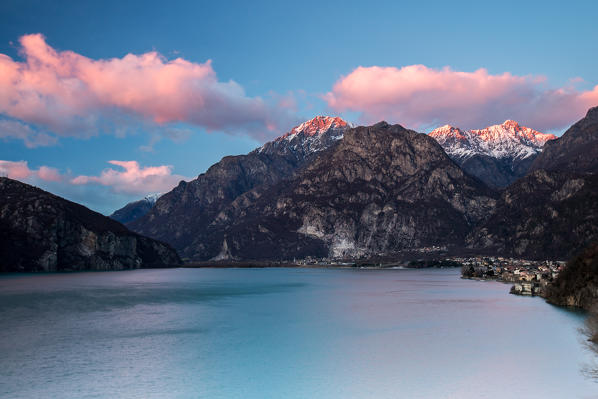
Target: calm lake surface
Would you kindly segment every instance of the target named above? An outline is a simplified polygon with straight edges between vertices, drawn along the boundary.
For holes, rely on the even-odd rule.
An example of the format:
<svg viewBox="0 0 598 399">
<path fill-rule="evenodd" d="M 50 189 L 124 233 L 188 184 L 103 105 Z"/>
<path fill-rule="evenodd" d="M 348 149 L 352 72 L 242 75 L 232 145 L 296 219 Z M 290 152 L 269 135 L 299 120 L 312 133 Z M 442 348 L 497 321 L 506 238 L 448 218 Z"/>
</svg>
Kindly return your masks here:
<svg viewBox="0 0 598 399">
<path fill-rule="evenodd" d="M 116 272 L 0 276 L 0 398 L 471 398 L 598 398 L 598 383 L 583 376 L 581 369 L 594 360 L 577 329 L 583 324 L 584 316 L 548 305 L 541 299 L 508 295 L 509 285 L 460 279 L 458 270 L 245 269 L 165 269 Z"/>
</svg>

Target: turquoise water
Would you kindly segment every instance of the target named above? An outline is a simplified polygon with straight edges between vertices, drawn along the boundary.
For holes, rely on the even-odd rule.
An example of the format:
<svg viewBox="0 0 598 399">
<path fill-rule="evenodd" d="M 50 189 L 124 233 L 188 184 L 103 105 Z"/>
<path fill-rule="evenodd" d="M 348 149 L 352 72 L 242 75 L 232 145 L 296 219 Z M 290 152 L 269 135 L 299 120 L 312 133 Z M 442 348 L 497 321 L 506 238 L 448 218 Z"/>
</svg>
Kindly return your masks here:
<svg viewBox="0 0 598 399">
<path fill-rule="evenodd" d="M 508 295 L 509 285 L 459 279 L 459 270 L 245 269 L 167 269 L 117 272 L 0 276 L 0 398 L 483 398 L 547 398 L 598 397 L 598 384 L 582 376 L 582 367 L 593 359 L 577 329 L 583 324 L 583 316 L 547 305 L 542 299 Z"/>
</svg>

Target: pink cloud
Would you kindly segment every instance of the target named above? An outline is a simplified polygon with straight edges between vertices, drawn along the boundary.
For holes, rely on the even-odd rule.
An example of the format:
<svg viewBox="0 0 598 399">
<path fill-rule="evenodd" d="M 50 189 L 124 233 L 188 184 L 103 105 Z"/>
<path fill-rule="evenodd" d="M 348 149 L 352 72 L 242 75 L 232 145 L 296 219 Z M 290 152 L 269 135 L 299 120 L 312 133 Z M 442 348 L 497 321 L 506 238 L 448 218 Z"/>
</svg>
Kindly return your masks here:
<svg viewBox="0 0 598 399">
<path fill-rule="evenodd" d="M 121 171 L 109 168 L 102 171 L 99 176 L 93 176 L 81 175 L 74 177 L 70 173 L 62 174 L 58 169 L 47 166 L 41 166 L 37 169 L 30 168 L 27 161 L 14 161 L 0 160 L 0 175 L 14 179 L 35 183 L 41 181 L 59 183 L 63 185 L 72 185 L 79 186 L 92 184 L 106 186 L 114 193 L 132 195 L 144 195 L 151 193 L 168 191 L 178 184 L 181 180 L 189 180 L 186 177 L 172 173 L 172 167 L 168 165 L 141 167 L 137 161 L 109 161 L 110 164 L 120 167 Z"/>
<path fill-rule="evenodd" d="M 591 91 L 580 92 L 571 87 L 554 89 L 548 87 L 545 78 L 537 76 L 516 76 L 509 73 L 493 75 L 484 69 L 468 72 L 455 71 L 447 67 L 440 69 L 429 68 L 423 65 L 412 65 L 400 68 L 390 67 L 358 67 L 346 76 L 342 76 L 324 98 L 330 108 L 337 112 L 350 111 L 361 112 L 362 123 L 370 123 L 382 120 L 400 123 L 413 128 L 419 128 L 448 123 L 464 128 L 478 128 L 509 119 L 513 119 L 536 129 L 547 130 L 564 128 L 584 115 L 587 109 L 598 104 L 598 85 Z"/>
<path fill-rule="evenodd" d="M 121 58 L 94 60 L 71 51 L 58 51 L 48 45 L 41 34 L 32 34 L 20 37 L 22 62 L 16 61 L 6 55 L 0 54 L 0 113 L 22 121 L 48 129 L 61 136 L 89 136 L 99 133 L 104 119 L 118 120 L 131 116 L 160 125 L 179 122 L 188 123 L 210 130 L 247 133 L 259 136 L 269 135 L 267 131 L 278 127 L 279 123 L 288 115 L 284 108 L 269 104 L 260 97 L 248 97 L 238 83 L 231 80 L 227 82 L 219 81 L 209 59 L 206 63 L 194 63 L 181 58 L 168 60 L 157 52 L 150 52 L 139 55 L 128 54 Z"/>
<path fill-rule="evenodd" d="M 146 194 L 150 192 L 163 192 L 168 191 L 178 184 L 182 180 L 188 179 L 180 175 L 172 174 L 172 167 L 168 165 L 144 167 L 141 167 L 137 161 L 119 161 L 113 160 L 108 162 L 125 170 L 116 170 L 112 168 L 105 169 L 99 176 L 92 176 L 80 175 L 70 180 L 71 183 L 76 185 L 97 184 L 105 186 L 109 186 L 112 191 L 116 193 L 133 194 Z"/>
<path fill-rule="evenodd" d="M 8 177 L 13 179 L 22 180 L 29 180 L 37 178 L 46 181 L 50 181 L 57 182 L 63 180 L 57 169 L 45 166 L 42 166 L 37 170 L 29 168 L 27 161 L 12 161 L 0 160 L 0 176 Z"/>
<path fill-rule="evenodd" d="M 57 169 L 45 166 L 41 166 L 38 170 L 37 172 L 37 176 L 41 179 L 45 181 L 49 181 L 58 182 L 62 180 L 62 177 Z"/>
</svg>

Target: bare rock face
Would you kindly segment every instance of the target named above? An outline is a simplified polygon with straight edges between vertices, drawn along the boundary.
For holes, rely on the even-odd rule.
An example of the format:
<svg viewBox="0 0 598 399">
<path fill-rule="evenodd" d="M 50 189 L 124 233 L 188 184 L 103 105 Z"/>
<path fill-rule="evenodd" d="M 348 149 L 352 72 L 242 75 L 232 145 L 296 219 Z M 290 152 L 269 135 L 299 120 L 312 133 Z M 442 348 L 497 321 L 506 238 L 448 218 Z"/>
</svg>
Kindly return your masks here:
<svg viewBox="0 0 598 399">
<path fill-rule="evenodd" d="M 541 169 L 548 170 L 565 170 L 570 172 L 585 173 L 598 173 L 598 107 L 594 107 L 589 110 L 584 118 L 579 121 L 572 126 L 559 138 L 555 140 L 547 142 L 543 151 L 535 160 L 529 171 L 533 171 Z"/>
<path fill-rule="evenodd" d="M 75 203 L 71 202 L 29 185 L 6 178 L 0 178 L 0 271 L 53 271 L 76 270 L 116 270 L 147 267 L 166 267 L 179 265 L 181 261 L 175 251 L 166 244 L 139 235 L 130 231 L 120 223 Z"/>
<path fill-rule="evenodd" d="M 468 245 L 472 248 L 504 256 L 534 259 L 557 259 L 564 260 L 579 252 L 592 241 L 598 239 L 598 175 L 590 174 L 575 174 L 563 171 L 553 171 L 537 170 L 508 187 L 501 195 L 490 217 L 473 231 L 467 238 Z"/>
<path fill-rule="evenodd" d="M 203 239 L 208 227 L 222 211 L 240 196 L 258 187 L 268 187 L 288 178 L 313 160 L 323 151 L 339 142 L 349 125 L 341 119 L 320 116 L 299 125 L 286 134 L 245 155 L 225 157 L 194 180 L 180 183 L 176 188 L 160 197 L 149 213 L 142 217 L 126 225 L 134 231 L 169 243 L 175 247 L 184 258 L 190 259 L 206 258 L 197 254 L 198 240 Z M 219 241 L 218 251 L 222 251 L 223 241 Z"/>
<path fill-rule="evenodd" d="M 188 252 L 195 259 L 291 259 L 309 256 L 322 257 L 363 257 L 392 254 L 402 250 L 432 245 L 460 246 L 471 227 L 485 216 L 494 204 L 495 193 L 480 182 L 466 174 L 450 160 L 438 143 L 426 135 L 407 130 L 398 125 L 391 126 L 383 122 L 369 127 L 359 127 L 345 131 L 344 137 L 338 144 L 321 153 L 313 162 L 290 178 L 268 187 L 259 187 L 244 194 L 219 213 L 203 234 L 199 234 Z"/>
</svg>

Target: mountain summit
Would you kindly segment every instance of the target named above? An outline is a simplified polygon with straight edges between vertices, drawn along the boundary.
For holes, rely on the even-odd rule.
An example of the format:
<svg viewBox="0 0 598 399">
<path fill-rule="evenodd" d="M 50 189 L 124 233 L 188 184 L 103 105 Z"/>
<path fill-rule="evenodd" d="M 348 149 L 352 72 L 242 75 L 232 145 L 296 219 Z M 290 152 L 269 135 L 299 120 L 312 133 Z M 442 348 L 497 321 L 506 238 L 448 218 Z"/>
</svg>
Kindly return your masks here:
<svg viewBox="0 0 598 399">
<path fill-rule="evenodd" d="M 508 158 L 513 159 L 524 159 L 539 153 L 546 142 L 557 138 L 556 136 L 539 132 L 527 127 L 520 126 L 516 121 L 507 120 L 502 124 L 490 126 L 483 129 L 464 131 L 458 128 L 446 125 L 433 130 L 429 135 L 441 144 L 450 157 L 469 158 L 476 155 L 485 155 L 500 159 Z"/>
<path fill-rule="evenodd" d="M 530 128 L 519 125 L 516 121 L 507 120 L 503 123 L 476 130 L 464 130 L 448 125 L 437 128 L 429 134 L 441 145 L 449 156 L 469 173 L 479 178 L 488 184 L 495 187 L 505 187 L 525 174 L 536 156 L 541 152 L 544 145 L 547 141 L 556 139 L 556 136 L 539 132 Z"/>
<path fill-rule="evenodd" d="M 143 232 L 152 237 L 157 237 L 174 245 L 185 258 L 196 259 L 206 251 L 200 251 L 202 244 L 200 237 L 216 219 L 221 212 L 240 196 L 258 187 L 268 187 L 291 177 L 298 171 L 315 160 L 321 152 L 338 144 L 349 127 L 348 123 L 337 117 L 318 116 L 295 127 L 285 134 L 245 155 L 227 156 L 192 181 L 182 182 L 171 191 L 158 199 L 156 203 L 147 214 L 126 224 L 135 231 Z"/>
<path fill-rule="evenodd" d="M 310 120 L 306 121 L 295 127 L 289 132 L 278 138 L 277 140 L 289 139 L 295 135 L 301 134 L 305 136 L 312 136 L 321 134 L 331 129 L 344 127 L 348 125 L 348 123 L 339 117 L 321 116 L 316 116 Z"/>
<path fill-rule="evenodd" d="M 285 155 L 294 154 L 300 158 L 303 158 L 310 155 L 328 148 L 335 142 L 343 138 L 344 131 L 352 125 L 338 117 L 322 116 L 317 116 L 312 119 L 302 123 L 276 139 L 263 145 L 254 151 L 269 154 L 276 153 Z"/>
</svg>

